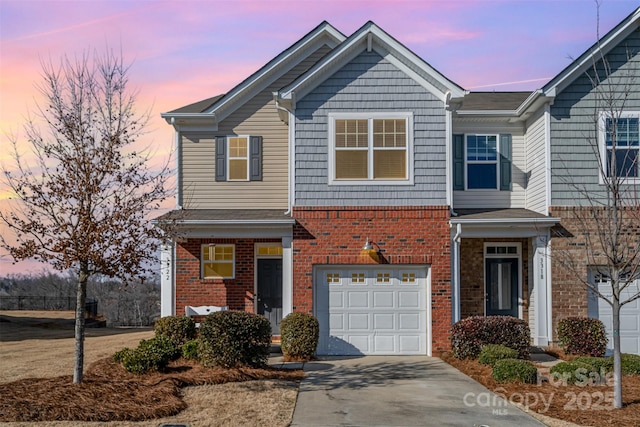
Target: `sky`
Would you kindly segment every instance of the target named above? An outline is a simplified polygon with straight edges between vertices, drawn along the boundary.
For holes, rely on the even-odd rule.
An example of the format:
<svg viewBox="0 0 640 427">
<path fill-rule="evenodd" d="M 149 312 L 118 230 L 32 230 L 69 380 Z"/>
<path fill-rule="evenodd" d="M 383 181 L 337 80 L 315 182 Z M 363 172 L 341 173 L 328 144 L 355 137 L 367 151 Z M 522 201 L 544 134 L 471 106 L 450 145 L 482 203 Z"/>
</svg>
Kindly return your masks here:
<svg viewBox="0 0 640 427">
<path fill-rule="evenodd" d="M 509 91 L 534 90 L 541 87 L 596 41 L 598 33 L 602 36 L 639 6 L 638 0 L 601 0 L 599 18 L 594 0 L 385 0 L 268 0 L 260 1 L 228 0 L 188 0 L 174 1 L 132 0 L 115 1 L 97 0 L 0 0 L 0 165 L 11 170 L 10 136 L 17 138 L 20 149 L 26 150 L 22 126 L 40 99 L 36 86 L 41 80 L 42 60 L 58 62 L 64 55 L 72 58 L 87 51 L 111 49 L 122 52 L 125 62 L 132 64 L 129 73 L 131 88 L 138 92 L 136 106 L 141 110 L 151 110 L 152 120 L 140 145 L 154 145 L 159 164 L 171 154 L 173 141 L 172 128 L 160 117 L 161 113 L 226 92 L 325 20 L 348 36 L 370 19 L 458 85 L 473 91 Z M 31 260 L 15 264 L 7 254 L 0 252 L 0 275 L 38 273 L 45 267 Z M 0 210 L 9 210 L 10 191 L 0 182 Z M 8 231 L 0 225 L 1 234 Z"/>
</svg>

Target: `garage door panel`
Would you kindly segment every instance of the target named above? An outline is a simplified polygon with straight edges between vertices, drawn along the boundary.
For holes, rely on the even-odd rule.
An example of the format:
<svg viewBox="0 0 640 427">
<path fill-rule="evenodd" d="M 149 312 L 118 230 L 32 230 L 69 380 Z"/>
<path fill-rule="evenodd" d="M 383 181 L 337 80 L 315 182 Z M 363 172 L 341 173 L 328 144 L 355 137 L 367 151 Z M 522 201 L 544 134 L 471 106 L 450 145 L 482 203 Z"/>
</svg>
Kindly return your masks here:
<svg viewBox="0 0 640 427">
<path fill-rule="evenodd" d="M 348 308 L 369 308 L 369 293 L 361 291 L 348 291 L 347 302 L 348 300 Z"/>
<path fill-rule="evenodd" d="M 378 291 L 373 291 L 373 306 L 377 308 L 394 308 L 394 292 Z"/>
<path fill-rule="evenodd" d="M 373 325 L 376 330 L 391 330 L 395 329 L 395 317 L 394 313 L 374 313 L 373 316 L 374 321 L 374 325 Z"/>
<path fill-rule="evenodd" d="M 345 266 L 338 268 L 317 267 L 315 276 L 316 314 L 320 323 L 320 338 L 318 354 L 337 355 L 386 354 L 428 354 L 428 334 L 427 309 L 429 302 L 427 297 L 428 275 L 427 267 L 408 269 L 388 266 L 354 267 Z"/>
<path fill-rule="evenodd" d="M 367 331 L 370 329 L 369 314 L 367 313 L 347 313 L 348 322 L 345 329 L 350 331 L 357 330 L 363 330 Z"/>
<path fill-rule="evenodd" d="M 399 349 L 401 353 L 408 353 L 406 354 L 414 353 L 418 353 L 420 350 L 420 337 L 416 335 L 402 335 L 398 337 L 399 343 Z"/>
<path fill-rule="evenodd" d="M 640 354 L 640 300 L 636 300 L 621 307 L 620 316 L 620 335 L 621 351 L 624 353 Z M 599 318 L 604 324 L 609 341 L 607 345 L 607 353 L 613 352 L 613 339 L 612 328 L 613 324 L 612 307 L 604 300 L 598 297 L 593 292 L 589 292 L 588 311 L 590 317 Z M 623 301 L 630 298 L 638 292 L 638 286 L 634 285 L 622 291 L 620 298 Z M 608 296 L 612 295 L 611 285 L 605 281 L 598 282 L 598 289 L 601 294 Z"/>
</svg>

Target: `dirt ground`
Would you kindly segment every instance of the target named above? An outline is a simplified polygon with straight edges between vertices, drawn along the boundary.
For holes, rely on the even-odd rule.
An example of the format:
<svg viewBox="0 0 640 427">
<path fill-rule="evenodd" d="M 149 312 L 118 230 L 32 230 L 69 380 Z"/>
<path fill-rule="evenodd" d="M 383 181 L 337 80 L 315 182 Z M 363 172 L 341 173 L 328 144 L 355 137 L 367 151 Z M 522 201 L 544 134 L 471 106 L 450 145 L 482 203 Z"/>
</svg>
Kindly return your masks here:
<svg viewBox="0 0 640 427">
<path fill-rule="evenodd" d="M 43 422 L 14 422 L 0 423 L 1 426 L 66 427 L 77 426 L 100 427 L 156 427 L 164 423 L 187 423 L 193 427 L 255 425 L 286 426 L 291 421 L 297 395 L 298 383 L 294 381 L 261 380 L 257 381 L 236 382 L 191 386 L 182 389 L 181 396 L 188 408 L 174 416 L 139 422 L 124 421 L 108 422 L 51 421 Z M 5 311 L 0 311 L 0 383 L 7 383 L 29 378 L 51 378 L 72 374 L 74 361 L 73 312 Z M 130 329 L 88 328 L 86 332 L 85 349 L 85 372 L 93 363 L 110 356 L 120 348 L 137 346 L 141 339 L 148 339 L 154 335 L 151 329 Z"/>
</svg>

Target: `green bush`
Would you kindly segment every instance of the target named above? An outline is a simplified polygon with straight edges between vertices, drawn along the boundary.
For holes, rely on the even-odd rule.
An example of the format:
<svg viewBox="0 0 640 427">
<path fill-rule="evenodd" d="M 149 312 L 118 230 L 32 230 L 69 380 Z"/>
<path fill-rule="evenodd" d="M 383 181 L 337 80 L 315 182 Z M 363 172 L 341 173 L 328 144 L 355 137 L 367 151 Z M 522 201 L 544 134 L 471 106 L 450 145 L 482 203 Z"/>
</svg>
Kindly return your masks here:
<svg viewBox="0 0 640 427">
<path fill-rule="evenodd" d="M 312 359 L 315 353 L 318 344 L 319 336 L 319 324 L 317 319 L 311 314 L 298 312 L 294 312 L 286 316 L 282 321 L 280 326 L 281 332 L 281 346 L 282 352 L 287 360 L 308 361 Z"/>
<path fill-rule="evenodd" d="M 596 369 L 593 365 L 584 361 L 571 360 L 569 361 L 561 362 L 551 367 L 550 372 L 553 382 L 560 383 L 587 385 L 591 379 L 600 376 L 600 371 Z"/>
<path fill-rule="evenodd" d="M 126 370 L 133 373 L 141 374 L 151 370 L 163 371 L 177 352 L 176 348 L 170 340 L 166 337 L 161 336 L 152 338 L 148 340 L 141 340 L 138 347 L 134 349 L 125 348 L 114 355 L 114 360 L 123 364 Z"/>
<path fill-rule="evenodd" d="M 557 331 L 559 344 L 567 354 L 587 355 L 597 357 L 602 357 L 605 353 L 608 340 L 606 334 L 604 324 L 598 319 L 582 317 L 569 317 L 559 321 Z"/>
<path fill-rule="evenodd" d="M 520 382 L 530 384 L 535 384 L 537 381 L 537 368 L 532 364 L 530 362 L 518 359 L 500 359 L 502 360 L 497 360 L 493 367 L 492 377 L 499 383 L 512 382 Z"/>
<path fill-rule="evenodd" d="M 528 326 L 523 320 L 508 316 L 474 316 L 460 320 L 452 326 L 450 338 L 454 355 L 460 359 L 470 358 L 474 359 L 478 357 L 483 346 L 490 344 L 500 344 L 516 350 L 519 358 L 529 359 L 530 337 L 530 331 Z"/>
<path fill-rule="evenodd" d="M 195 338 L 196 334 L 196 329 L 195 322 L 191 317 L 183 316 L 169 316 L 158 319 L 154 326 L 155 336 L 164 336 L 170 339 L 173 344 L 178 348 L 182 347 L 186 342 Z"/>
<path fill-rule="evenodd" d="M 264 316 L 241 311 L 221 311 L 207 315 L 201 323 L 198 340 L 198 356 L 201 363 L 206 366 L 212 366 L 235 367 L 239 366 L 262 367 L 266 365 L 270 353 L 271 335 L 271 327 L 269 322 Z"/>
<path fill-rule="evenodd" d="M 621 368 L 622 374 L 629 375 L 640 375 L 640 355 L 631 354 L 623 353 L 621 356 Z M 613 366 L 613 356 L 611 356 L 606 359 Z"/>
<path fill-rule="evenodd" d="M 188 341 L 182 346 L 181 353 L 183 358 L 191 360 L 198 360 L 198 342 L 197 338 L 192 340 Z"/>
<path fill-rule="evenodd" d="M 499 360 L 506 359 L 516 359 L 518 356 L 518 352 L 515 350 L 510 348 L 503 345 L 495 344 L 490 344 L 483 346 L 478 358 L 479 363 L 492 366 Z"/>
<path fill-rule="evenodd" d="M 583 356 L 581 357 L 577 357 L 572 360 L 573 362 L 582 363 L 589 365 L 594 371 L 600 373 L 604 368 L 604 373 L 613 371 L 613 359 L 606 358 L 602 357 L 593 357 Z"/>
</svg>

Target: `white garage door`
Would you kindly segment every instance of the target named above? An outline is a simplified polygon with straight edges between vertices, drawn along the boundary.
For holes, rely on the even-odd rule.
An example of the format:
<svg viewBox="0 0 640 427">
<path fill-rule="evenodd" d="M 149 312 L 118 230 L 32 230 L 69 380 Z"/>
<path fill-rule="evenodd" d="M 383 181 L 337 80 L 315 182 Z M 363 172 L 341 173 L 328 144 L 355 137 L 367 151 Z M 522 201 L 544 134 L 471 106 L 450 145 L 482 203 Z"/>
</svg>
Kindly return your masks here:
<svg viewBox="0 0 640 427">
<path fill-rule="evenodd" d="M 640 354 L 640 298 L 630 303 L 626 304 L 621 308 L 620 319 L 620 331 L 621 351 L 625 353 Z M 589 317 L 598 318 L 604 323 L 609 341 L 607 347 L 607 353 L 613 353 L 613 338 L 612 331 L 613 319 L 611 306 L 593 292 L 589 292 L 589 298 L 588 305 Z M 593 277 L 592 283 L 597 283 L 599 292 L 606 296 L 611 296 L 612 292 L 610 284 L 607 279 Z M 640 286 L 640 280 L 638 280 L 624 291 L 621 297 L 621 302 L 628 299 L 639 292 Z"/>
<path fill-rule="evenodd" d="M 315 312 L 320 324 L 320 335 L 318 354 L 325 355 L 403 355 L 430 354 L 430 308 L 428 268 L 424 266 L 388 267 L 361 266 L 330 266 L 316 267 L 314 274 L 315 298 Z"/>
</svg>

